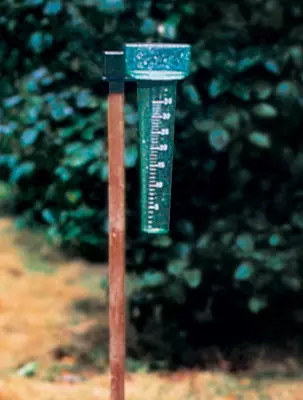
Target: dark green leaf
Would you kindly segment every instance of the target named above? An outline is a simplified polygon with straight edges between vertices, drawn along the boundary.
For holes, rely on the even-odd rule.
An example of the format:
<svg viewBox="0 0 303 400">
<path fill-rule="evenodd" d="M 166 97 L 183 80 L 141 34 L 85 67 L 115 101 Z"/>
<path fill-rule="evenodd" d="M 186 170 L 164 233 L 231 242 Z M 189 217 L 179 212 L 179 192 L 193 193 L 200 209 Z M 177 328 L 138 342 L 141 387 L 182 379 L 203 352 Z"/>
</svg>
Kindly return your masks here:
<svg viewBox="0 0 303 400">
<path fill-rule="evenodd" d="M 303 213 L 301 213 L 297 212 L 292 215 L 291 220 L 292 225 L 301 230 L 303 230 Z"/>
<path fill-rule="evenodd" d="M 193 237 L 194 233 L 194 226 L 192 222 L 188 220 L 179 220 L 178 224 L 177 225 L 177 230 L 184 236 L 188 238 Z"/>
<path fill-rule="evenodd" d="M 192 104 L 196 105 L 200 105 L 202 104 L 201 99 L 199 93 L 193 84 L 185 84 L 183 87 L 183 91 L 185 96 Z"/>
<path fill-rule="evenodd" d="M 44 67 L 41 67 L 33 71 L 31 75 L 34 80 L 39 81 L 43 78 L 47 76 L 49 74 L 49 70 L 48 69 Z"/>
<path fill-rule="evenodd" d="M 85 146 L 78 142 L 72 144 L 67 146 L 65 149 L 67 156 L 64 160 L 66 166 L 75 167 L 77 168 L 82 166 L 95 159 L 97 156 L 94 150 L 93 146 Z"/>
<path fill-rule="evenodd" d="M 30 105 L 28 107 L 26 111 L 26 117 L 27 117 L 25 122 L 28 124 L 36 124 L 37 122 L 43 107 L 42 101 L 41 103 Z M 45 124 L 46 126 L 46 121 Z"/>
<path fill-rule="evenodd" d="M 191 4 L 185 3 L 181 5 L 181 9 L 184 14 L 193 15 L 195 14 L 196 9 L 194 4 Z"/>
<path fill-rule="evenodd" d="M 30 6 L 31 6 L 35 7 L 43 4 L 45 0 L 25 0 L 25 5 Z"/>
<path fill-rule="evenodd" d="M 302 46 L 293 46 L 289 49 L 289 53 L 293 62 L 294 66 L 298 68 L 302 68 L 303 66 L 303 51 Z"/>
<path fill-rule="evenodd" d="M 254 85 L 254 89 L 253 89 L 257 99 L 260 100 L 265 100 L 269 98 L 271 96 L 272 92 L 272 86 L 269 82 L 263 81 L 259 81 Z"/>
<path fill-rule="evenodd" d="M 230 76 L 233 75 L 236 71 L 236 67 L 235 54 L 228 51 L 220 51 L 216 53 L 214 61 L 214 66 L 213 66 L 215 70 L 223 72 L 223 74 L 229 74 L 226 76 Z"/>
<path fill-rule="evenodd" d="M 279 75 L 281 73 L 281 69 L 277 62 L 273 60 L 266 60 L 264 64 L 265 68 L 271 73 L 275 75 Z"/>
<path fill-rule="evenodd" d="M 59 167 L 55 170 L 55 174 L 59 177 L 62 182 L 65 182 L 71 179 L 71 175 L 69 171 L 65 168 L 63 167 Z"/>
<path fill-rule="evenodd" d="M 297 292 L 301 291 L 302 286 L 301 281 L 298 277 L 287 276 L 283 276 L 282 279 L 283 284 L 290 289 L 295 292 Z"/>
<path fill-rule="evenodd" d="M 17 129 L 18 126 L 17 123 L 12 121 L 12 122 L 9 123 L 5 125 L 0 125 L 0 135 L 11 136 L 14 134 Z"/>
<path fill-rule="evenodd" d="M 272 234 L 269 239 L 269 242 L 270 246 L 275 247 L 279 246 L 283 241 L 283 237 L 282 239 L 281 235 L 277 234 Z"/>
<path fill-rule="evenodd" d="M 236 239 L 236 247 L 243 251 L 244 252 L 252 252 L 254 249 L 254 240 L 252 235 L 248 233 L 244 233 L 239 235 L 238 235 Z"/>
<path fill-rule="evenodd" d="M 248 70 L 255 66 L 259 63 L 260 59 L 260 55 L 255 52 L 255 50 L 253 54 L 245 55 L 245 50 L 243 53 L 243 57 L 237 62 L 236 67 L 237 72 L 240 73 Z"/>
<path fill-rule="evenodd" d="M 74 126 L 67 126 L 69 127 L 65 127 L 58 130 L 61 138 L 66 139 L 71 137 L 77 132 Z"/>
<path fill-rule="evenodd" d="M 302 177 L 303 171 L 303 152 L 299 152 L 295 158 L 291 166 L 291 170 L 292 174 L 297 175 L 301 175 Z"/>
<path fill-rule="evenodd" d="M 169 236 L 163 235 L 159 236 L 156 237 L 156 238 L 152 240 L 152 245 L 156 247 L 162 248 L 166 248 L 171 246 L 172 242 L 172 240 Z"/>
<path fill-rule="evenodd" d="M 24 131 L 20 139 L 21 146 L 23 147 L 32 146 L 36 141 L 40 133 L 37 129 L 33 128 L 31 128 Z"/>
<path fill-rule="evenodd" d="M 93 217 L 96 217 L 97 213 L 95 212 L 97 211 L 90 208 L 87 206 L 80 206 L 70 214 L 70 215 L 78 220 L 85 219 Z"/>
<path fill-rule="evenodd" d="M 226 148 L 230 141 L 230 135 L 228 131 L 222 128 L 220 129 L 216 129 L 211 131 L 209 135 L 209 142 L 212 148 L 216 150 L 217 151 L 222 151 Z"/>
<path fill-rule="evenodd" d="M 21 96 L 17 95 L 4 99 L 3 103 L 4 107 L 8 109 L 13 108 L 20 104 L 23 100 Z"/>
<path fill-rule="evenodd" d="M 80 200 L 82 196 L 82 194 L 80 190 L 73 190 L 71 191 L 67 191 L 65 194 L 65 196 L 69 203 L 74 204 L 78 203 Z"/>
<path fill-rule="evenodd" d="M 264 119 L 271 119 L 277 117 L 278 113 L 276 108 L 270 104 L 266 103 L 260 103 L 253 107 L 253 113 L 258 117 Z"/>
<path fill-rule="evenodd" d="M 34 171 L 35 167 L 35 166 L 34 162 L 26 161 L 14 168 L 11 174 L 10 178 L 10 182 L 15 183 L 17 183 L 22 178 L 29 175 Z"/>
<path fill-rule="evenodd" d="M 282 81 L 284 82 L 280 82 L 276 89 L 276 95 L 280 98 L 284 98 L 287 100 L 289 100 L 291 98 L 295 98 L 299 96 L 300 95 L 300 91 L 298 86 L 295 82 L 289 81 Z"/>
<path fill-rule="evenodd" d="M 175 248 L 174 246 L 176 258 L 177 257 L 182 260 L 187 260 L 189 257 L 192 251 L 192 247 L 190 243 L 184 242 L 178 242 L 180 243 L 176 243 Z M 193 232 L 192 233 L 193 235 Z"/>
<path fill-rule="evenodd" d="M 53 225 L 51 225 L 47 230 L 47 235 L 50 240 L 55 243 L 60 244 L 61 236 L 58 231 L 58 230 L 57 226 Z"/>
<path fill-rule="evenodd" d="M 244 84 L 238 83 L 239 84 L 234 84 L 231 88 L 231 93 L 235 96 L 239 98 L 244 101 L 246 101 L 250 100 L 251 97 L 250 88 Z"/>
<path fill-rule="evenodd" d="M 194 127 L 199 131 L 204 132 L 208 132 L 216 128 L 216 122 L 212 120 L 202 119 L 197 119 L 199 120 L 194 120 L 193 123 Z"/>
<path fill-rule="evenodd" d="M 209 248 L 212 239 L 212 235 L 208 233 L 209 234 L 203 234 L 198 240 L 196 244 L 196 247 L 201 250 Z"/>
<path fill-rule="evenodd" d="M 213 171 L 215 169 L 216 165 L 216 161 L 214 160 L 209 160 L 205 162 L 204 166 L 203 166 L 206 172 L 209 173 Z"/>
<path fill-rule="evenodd" d="M 5 154 L 1 155 L 0 153 L 0 165 L 10 167 L 8 168 L 13 169 L 14 167 L 17 163 L 19 158 L 18 157 L 16 154 Z"/>
<path fill-rule="evenodd" d="M 271 139 L 268 134 L 256 131 L 253 131 L 249 136 L 249 141 L 253 144 L 259 147 L 264 148 L 270 148 L 271 146 Z"/>
<path fill-rule="evenodd" d="M 67 227 L 66 232 L 64 236 L 65 241 L 66 240 L 70 240 L 78 238 L 81 234 L 81 227 L 74 224 L 75 223 L 70 223 Z"/>
<path fill-rule="evenodd" d="M 184 278 L 188 286 L 193 289 L 197 288 L 200 284 L 202 279 L 202 274 L 201 270 L 197 269 L 194 269 L 190 270 L 186 270 L 184 273 Z"/>
<path fill-rule="evenodd" d="M 179 24 L 180 18 L 181 17 L 177 14 L 173 14 L 171 17 L 158 27 L 158 31 L 160 35 L 164 38 L 168 40 L 174 40 L 176 39 L 178 30 L 177 29 Z"/>
<path fill-rule="evenodd" d="M 91 128 L 84 129 L 81 134 L 81 137 L 86 140 L 87 140 L 91 141 L 90 140 L 94 139 L 95 129 L 93 127 L 89 127 Z"/>
<path fill-rule="evenodd" d="M 165 283 L 166 279 L 165 275 L 164 274 L 160 272 L 150 271 L 146 271 L 145 273 L 144 271 L 143 277 L 144 285 L 147 286 L 152 287 L 156 287 Z"/>
<path fill-rule="evenodd" d="M 44 36 L 44 49 L 46 49 L 50 48 L 53 42 L 53 38 L 52 34 L 48 33 L 45 33 Z"/>
<path fill-rule="evenodd" d="M 108 179 L 108 164 L 103 164 L 101 168 L 100 177 L 103 182 L 106 182 Z"/>
<path fill-rule="evenodd" d="M 76 101 L 76 105 L 79 109 L 90 108 L 92 109 L 98 107 L 98 103 L 96 98 L 92 96 L 92 94 L 87 90 L 83 90 L 78 93 L 77 92 Z"/>
<path fill-rule="evenodd" d="M 44 14 L 50 16 L 56 15 L 60 13 L 62 9 L 62 4 L 60 0 L 48 0 L 43 10 Z"/>
<path fill-rule="evenodd" d="M 258 313 L 265 308 L 266 308 L 267 304 L 267 301 L 264 299 L 257 297 L 253 297 L 249 299 L 248 306 L 249 310 L 253 313 L 256 314 Z"/>
<path fill-rule="evenodd" d="M 125 107 L 125 120 L 128 125 L 133 125 L 137 124 L 138 120 L 138 114 L 134 107 L 130 104 L 126 104 Z"/>
<path fill-rule="evenodd" d="M 71 116 L 73 114 L 73 110 L 68 104 L 61 100 L 54 100 L 49 103 L 50 110 L 50 114 L 53 120 L 59 122 L 64 120 Z"/>
<path fill-rule="evenodd" d="M 96 3 L 100 11 L 111 14 L 124 11 L 124 6 L 125 8 L 124 1 L 125 0 L 97 0 Z"/>
<path fill-rule="evenodd" d="M 234 233 L 230 232 L 227 232 L 222 235 L 221 239 L 220 239 L 222 244 L 225 246 L 230 246 L 232 242 L 234 237 Z"/>
<path fill-rule="evenodd" d="M 186 300 L 186 294 L 184 286 L 181 282 L 178 281 L 173 283 L 169 284 L 166 290 L 166 295 L 169 299 L 173 299 L 177 304 L 184 304 Z"/>
<path fill-rule="evenodd" d="M 133 167 L 136 165 L 138 157 L 138 149 L 136 145 L 130 145 L 132 146 L 127 146 L 125 150 L 125 166 L 129 168 Z"/>
<path fill-rule="evenodd" d="M 170 274 L 176 276 L 180 276 L 185 268 L 188 266 L 188 262 L 184 260 L 172 259 L 168 264 L 167 269 Z"/>
<path fill-rule="evenodd" d="M 210 68 L 212 65 L 212 57 L 211 52 L 207 50 L 203 50 L 198 60 L 200 65 L 205 68 Z"/>
<path fill-rule="evenodd" d="M 157 26 L 157 25 L 154 19 L 150 18 L 145 18 L 142 23 L 140 30 L 142 34 L 148 36 L 152 35 L 156 32 Z"/>
<path fill-rule="evenodd" d="M 253 274 L 254 270 L 253 266 L 251 263 L 247 262 L 242 262 L 237 268 L 234 274 L 234 278 L 239 281 L 246 280 L 250 279 Z"/>
<path fill-rule="evenodd" d="M 53 214 L 51 210 L 49 209 L 44 209 L 41 214 L 43 219 L 45 219 L 43 220 L 49 224 L 54 224 L 56 223 L 56 219 L 55 219 Z"/>
<path fill-rule="evenodd" d="M 223 125 L 228 128 L 231 129 L 235 130 L 239 130 L 240 126 L 240 115 L 239 113 L 234 111 L 229 111 L 225 116 L 223 120 Z"/>
<path fill-rule="evenodd" d="M 223 94 L 224 93 L 229 90 L 230 86 L 230 83 L 228 79 L 223 76 L 219 76 L 217 77 L 212 79 L 209 86 L 208 92 L 210 97 L 212 98 L 216 98 Z"/>
<path fill-rule="evenodd" d="M 270 270 L 278 272 L 283 270 L 286 266 L 286 262 L 282 257 L 276 256 L 272 256 L 270 257 L 266 257 L 266 265 Z"/>
<path fill-rule="evenodd" d="M 0 182 L 0 203 L 4 204 L 5 203 L 11 202 L 13 199 L 13 195 L 14 193 L 12 189 L 11 185 L 4 182 Z"/>
<path fill-rule="evenodd" d="M 41 53 L 52 45 L 53 39 L 52 35 L 48 33 L 45 33 L 41 31 L 37 31 L 39 32 L 34 32 L 30 37 L 29 42 L 29 46 L 34 53 L 39 54 Z"/>
</svg>

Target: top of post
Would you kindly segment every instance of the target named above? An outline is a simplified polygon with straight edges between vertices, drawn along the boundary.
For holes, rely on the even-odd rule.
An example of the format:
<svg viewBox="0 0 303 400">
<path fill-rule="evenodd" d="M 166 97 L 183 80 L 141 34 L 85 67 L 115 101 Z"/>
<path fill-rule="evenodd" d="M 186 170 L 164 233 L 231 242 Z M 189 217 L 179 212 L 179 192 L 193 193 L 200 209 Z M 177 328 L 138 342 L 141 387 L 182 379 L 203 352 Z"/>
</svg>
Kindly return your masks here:
<svg viewBox="0 0 303 400">
<path fill-rule="evenodd" d="M 104 55 L 103 60 L 103 78 L 104 80 L 113 81 L 124 81 L 125 79 L 125 63 L 124 52 L 122 51 L 104 51 L 103 54 Z"/>
<path fill-rule="evenodd" d="M 125 61 L 126 75 L 137 80 L 179 80 L 185 78 L 189 73 L 191 46 L 187 44 L 137 43 L 133 43 L 131 44 L 125 44 Z"/>
</svg>

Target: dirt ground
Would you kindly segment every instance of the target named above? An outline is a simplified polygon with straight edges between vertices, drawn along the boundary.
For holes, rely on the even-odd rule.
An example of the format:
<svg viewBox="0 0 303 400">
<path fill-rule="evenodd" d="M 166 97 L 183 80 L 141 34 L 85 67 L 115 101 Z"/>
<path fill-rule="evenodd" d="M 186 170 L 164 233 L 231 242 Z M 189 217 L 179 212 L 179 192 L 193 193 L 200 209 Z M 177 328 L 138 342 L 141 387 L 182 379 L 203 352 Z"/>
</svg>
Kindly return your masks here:
<svg viewBox="0 0 303 400">
<path fill-rule="evenodd" d="M 105 270 L 103 266 L 92 268 L 80 260 L 67 261 L 58 256 L 51 261 L 47 254 L 49 249 L 28 232 L 19 232 L 14 228 L 12 218 L 0 218 L 0 400 L 78 400 L 109 399 L 109 376 L 107 372 L 102 374 L 90 369 L 80 368 L 79 361 L 73 353 L 66 355 L 61 349 L 79 347 L 85 353 L 86 349 L 85 344 L 79 344 L 85 335 L 95 327 L 97 332 L 107 331 L 107 318 L 105 296 L 99 287 L 99 278 Z M 249 377 L 235 377 L 227 374 L 195 371 L 161 375 L 157 374 L 139 373 L 127 375 L 126 384 L 126 400 L 138 400 L 144 398 L 151 400 L 184 400 L 188 399 L 197 400 L 258 400 L 274 399 L 287 400 L 303 400 L 303 381 L 298 380 L 285 382 L 275 381 L 257 382 Z M 104 309 L 100 308 L 92 315 L 76 310 L 75 304 L 87 305 L 87 298 L 103 303 Z M 30 242 L 32 247 L 24 245 Z M 104 341 L 108 340 L 105 334 Z"/>
</svg>

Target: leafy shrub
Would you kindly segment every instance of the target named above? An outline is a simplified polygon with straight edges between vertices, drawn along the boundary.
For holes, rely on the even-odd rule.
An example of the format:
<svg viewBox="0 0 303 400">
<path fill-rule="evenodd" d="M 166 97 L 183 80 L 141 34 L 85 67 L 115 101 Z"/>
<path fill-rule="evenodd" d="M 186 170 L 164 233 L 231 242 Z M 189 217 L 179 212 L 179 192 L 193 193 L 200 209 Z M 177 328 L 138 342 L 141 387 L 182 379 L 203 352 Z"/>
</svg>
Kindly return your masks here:
<svg viewBox="0 0 303 400">
<path fill-rule="evenodd" d="M 106 209 L 107 157 L 105 137 L 107 86 L 101 83 L 101 50 L 119 48 L 124 41 L 181 41 L 193 44 L 192 75 L 178 86 L 174 175 L 173 180 L 171 234 L 167 236 L 148 237 L 139 233 L 137 151 L 137 119 L 134 86 L 127 87 L 126 122 L 127 143 L 125 157 L 127 169 L 128 268 L 139 273 L 131 300 L 131 316 L 137 328 L 148 343 L 150 352 L 157 358 L 170 358 L 176 346 L 185 346 L 193 330 L 208 321 L 230 319 L 230 309 L 237 315 L 265 312 L 288 301 L 290 310 L 299 298 L 302 285 L 302 250 L 303 210 L 302 206 L 303 158 L 301 139 L 302 124 L 303 8 L 300 2 L 276 0 L 219 1 L 214 2 L 184 1 L 135 2 L 105 1 L 61 2 L 57 0 L 30 0 L 13 4 L 0 20 L 1 48 L 4 76 L 1 92 L 3 109 L 2 135 L 8 136 L 11 151 L 1 155 L 0 163 L 10 171 L 10 180 L 17 188 L 16 206 L 26 221 L 45 221 L 51 238 L 61 243 L 78 248 L 89 257 L 105 258 L 107 242 L 107 213 Z"/>
</svg>

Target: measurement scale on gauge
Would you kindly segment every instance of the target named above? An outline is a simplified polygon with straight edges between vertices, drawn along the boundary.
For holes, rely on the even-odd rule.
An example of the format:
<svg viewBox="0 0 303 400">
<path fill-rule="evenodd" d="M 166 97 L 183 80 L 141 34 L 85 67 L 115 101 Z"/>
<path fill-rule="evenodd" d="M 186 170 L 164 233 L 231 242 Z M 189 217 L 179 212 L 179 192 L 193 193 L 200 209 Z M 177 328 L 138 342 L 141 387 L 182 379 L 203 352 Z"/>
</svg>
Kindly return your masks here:
<svg viewBox="0 0 303 400">
<path fill-rule="evenodd" d="M 126 44 L 125 48 L 126 64 L 126 75 L 137 81 L 138 104 L 139 114 L 140 155 L 141 195 L 141 229 L 145 232 L 155 234 L 167 233 L 169 229 L 171 194 L 174 139 L 174 132 L 176 97 L 176 88 L 177 80 L 183 79 L 188 74 L 190 58 L 190 46 L 173 44 Z"/>
</svg>

